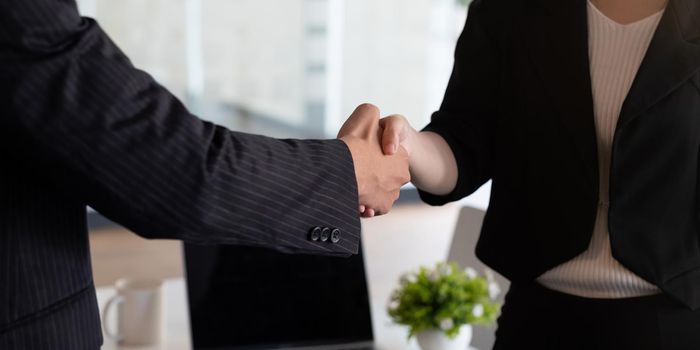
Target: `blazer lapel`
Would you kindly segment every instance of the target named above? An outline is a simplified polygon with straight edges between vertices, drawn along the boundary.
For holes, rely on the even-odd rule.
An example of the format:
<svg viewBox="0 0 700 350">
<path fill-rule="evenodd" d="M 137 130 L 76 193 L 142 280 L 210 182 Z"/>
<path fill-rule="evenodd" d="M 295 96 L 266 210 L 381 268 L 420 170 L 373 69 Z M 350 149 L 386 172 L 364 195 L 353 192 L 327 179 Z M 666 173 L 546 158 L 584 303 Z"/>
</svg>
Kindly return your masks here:
<svg viewBox="0 0 700 350">
<path fill-rule="evenodd" d="M 656 32 L 624 104 L 620 117 L 617 128 L 621 129 L 681 85 L 700 69 L 700 4 L 700 0 L 671 0 L 660 22 Z"/>
<path fill-rule="evenodd" d="M 538 0 L 543 7 L 537 9 L 532 22 L 531 34 L 528 40 L 532 40 L 531 53 L 534 63 L 546 89 L 557 109 L 557 117 L 577 150 L 591 184 L 597 187 L 598 179 L 597 144 L 589 63 L 587 5 L 586 0 Z"/>
</svg>

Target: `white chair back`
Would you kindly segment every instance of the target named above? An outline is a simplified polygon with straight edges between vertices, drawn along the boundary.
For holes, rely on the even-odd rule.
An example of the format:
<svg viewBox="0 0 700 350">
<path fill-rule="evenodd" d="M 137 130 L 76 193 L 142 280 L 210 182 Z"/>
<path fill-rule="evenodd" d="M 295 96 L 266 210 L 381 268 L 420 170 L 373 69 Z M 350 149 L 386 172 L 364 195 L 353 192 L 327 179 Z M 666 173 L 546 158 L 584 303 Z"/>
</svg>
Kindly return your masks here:
<svg viewBox="0 0 700 350">
<path fill-rule="evenodd" d="M 472 267 L 478 272 L 482 272 L 487 268 L 484 264 L 476 258 L 475 253 L 476 244 L 479 237 L 485 213 L 483 210 L 471 207 L 463 207 L 460 211 L 447 259 L 449 261 L 456 262 L 463 267 Z M 495 339 L 494 333 L 496 328 L 495 325 L 489 327 L 475 326 L 473 332 L 472 347 L 482 350 L 492 349 Z M 502 303 L 505 293 L 508 289 L 509 281 L 495 271 L 493 274 L 502 291 L 497 300 Z"/>
</svg>

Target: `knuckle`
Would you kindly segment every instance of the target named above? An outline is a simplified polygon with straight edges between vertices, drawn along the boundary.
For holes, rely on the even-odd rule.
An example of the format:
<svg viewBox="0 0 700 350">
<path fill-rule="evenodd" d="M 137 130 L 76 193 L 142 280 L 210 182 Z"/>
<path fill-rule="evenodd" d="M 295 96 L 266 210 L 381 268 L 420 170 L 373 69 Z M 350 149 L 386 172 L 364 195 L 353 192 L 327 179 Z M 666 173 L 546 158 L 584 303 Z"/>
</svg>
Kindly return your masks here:
<svg viewBox="0 0 700 350">
<path fill-rule="evenodd" d="M 407 118 L 404 116 L 400 114 L 393 114 L 389 117 L 397 123 L 403 123 L 407 121 Z"/>
<path fill-rule="evenodd" d="M 382 126 L 383 130 L 383 135 L 386 137 L 395 137 L 395 127 L 389 123 L 390 124 L 385 124 Z"/>
<path fill-rule="evenodd" d="M 379 108 L 376 106 L 370 103 L 361 103 L 357 108 L 364 113 L 375 115 L 378 119 L 379 112 Z"/>
<path fill-rule="evenodd" d="M 392 120 L 388 117 L 383 117 L 385 118 L 380 118 L 379 123 L 380 127 L 385 131 L 385 133 L 393 128 L 393 124 Z"/>
<path fill-rule="evenodd" d="M 402 128 L 404 124 L 404 119 L 403 121 L 402 117 L 393 117 L 392 120 L 391 124 L 393 128 L 395 128 L 397 131 L 402 129 Z"/>
</svg>

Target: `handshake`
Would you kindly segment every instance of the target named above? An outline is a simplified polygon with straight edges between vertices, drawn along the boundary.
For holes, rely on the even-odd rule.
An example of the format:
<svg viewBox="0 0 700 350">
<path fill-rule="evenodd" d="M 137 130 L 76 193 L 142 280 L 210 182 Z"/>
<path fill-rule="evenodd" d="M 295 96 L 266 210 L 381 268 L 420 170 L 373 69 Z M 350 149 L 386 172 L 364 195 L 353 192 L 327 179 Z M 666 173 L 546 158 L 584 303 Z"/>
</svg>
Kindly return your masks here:
<svg viewBox="0 0 700 350">
<path fill-rule="evenodd" d="M 359 105 L 342 127 L 337 137 L 345 142 L 351 152 L 358 186 L 359 202 L 359 211 L 362 217 L 371 217 L 388 213 L 394 202 L 399 198 L 400 188 L 411 180 L 409 169 L 410 139 L 412 134 L 417 133 L 408 123 L 404 117 L 396 115 L 380 119 L 379 108 L 370 104 Z"/>
</svg>

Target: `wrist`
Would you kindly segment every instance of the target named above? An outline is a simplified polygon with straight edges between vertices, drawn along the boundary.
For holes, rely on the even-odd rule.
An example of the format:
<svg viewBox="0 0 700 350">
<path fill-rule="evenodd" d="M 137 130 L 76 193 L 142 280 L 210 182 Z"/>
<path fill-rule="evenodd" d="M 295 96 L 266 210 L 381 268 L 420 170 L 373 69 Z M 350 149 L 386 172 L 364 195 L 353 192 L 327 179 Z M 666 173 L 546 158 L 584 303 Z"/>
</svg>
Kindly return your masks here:
<svg viewBox="0 0 700 350">
<path fill-rule="evenodd" d="M 414 128 L 410 125 L 407 126 L 408 129 L 407 134 L 407 143 L 409 144 L 409 148 L 412 150 L 416 149 L 416 145 L 419 141 L 420 137 L 421 136 L 419 131 Z"/>
<path fill-rule="evenodd" d="M 352 136 L 346 136 L 338 138 L 347 146 L 350 153 L 352 159 L 354 172 L 357 185 L 358 194 L 361 194 L 365 192 L 364 185 L 365 187 L 366 182 L 364 178 L 365 177 L 364 170 L 361 164 L 363 160 L 362 159 L 365 155 L 361 149 L 363 147 L 362 140 L 356 137 Z"/>
<path fill-rule="evenodd" d="M 420 160 L 424 157 L 421 155 L 425 152 L 424 139 L 425 135 L 419 131 L 410 126 L 409 127 L 406 140 L 407 146 L 411 150 L 407 149 L 409 156 L 409 170 L 413 176 L 414 168 L 419 167 L 421 162 Z"/>
</svg>

